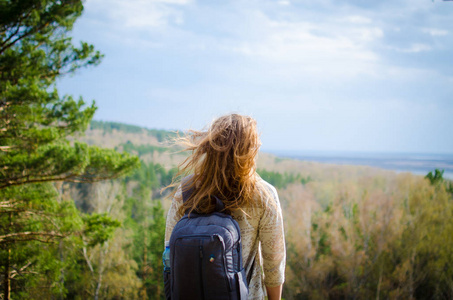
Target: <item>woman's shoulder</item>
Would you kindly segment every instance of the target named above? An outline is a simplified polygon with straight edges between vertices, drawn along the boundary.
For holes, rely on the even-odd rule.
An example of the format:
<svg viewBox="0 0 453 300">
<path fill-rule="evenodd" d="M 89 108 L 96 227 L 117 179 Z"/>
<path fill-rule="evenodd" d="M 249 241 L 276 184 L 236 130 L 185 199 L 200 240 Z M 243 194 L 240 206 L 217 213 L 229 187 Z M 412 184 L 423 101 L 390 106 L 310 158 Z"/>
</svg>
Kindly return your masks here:
<svg viewBox="0 0 453 300">
<path fill-rule="evenodd" d="M 257 189 L 259 192 L 260 203 L 266 207 L 272 207 L 279 206 L 279 200 L 277 191 L 275 187 L 263 179 L 259 178 L 257 182 Z"/>
<path fill-rule="evenodd" d="M 277 191 L 273 185 L 262 179 L 258 178 L 256 182 L 256 193 L 252 202 L 245 206 L 233 212 L 233 217 L 237 220 L 252 220 L 254 219 L 258 221 L 266 214 L 272 213 L 278 210 L 279 202 L 278 198 Z"/>
<path fill-rule="evenodd" d="M 277 191 L 275 187 L 263 179 L 261 178 L 260 177 L 257 181 L 257 184 L 258 190 L 266 196 L 274 198 L 278 197 Z"/>
<path fill-rule="evenodd" d="M 260 177 L 257 181 L 258 187 L 261 189 L 267 190 L 269 192 L 273 194 L 277 194 L 277 191 L 275 187 L 263 179 L 261 178 Z"/>
</svg>

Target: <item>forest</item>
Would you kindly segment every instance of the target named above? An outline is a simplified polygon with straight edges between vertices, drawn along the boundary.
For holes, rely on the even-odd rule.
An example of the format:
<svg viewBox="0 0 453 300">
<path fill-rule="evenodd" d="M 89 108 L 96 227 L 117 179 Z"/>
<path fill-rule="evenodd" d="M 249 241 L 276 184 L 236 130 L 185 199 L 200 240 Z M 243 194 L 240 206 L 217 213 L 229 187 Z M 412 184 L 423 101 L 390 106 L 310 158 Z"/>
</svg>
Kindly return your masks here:
<svg viewBox="0 0 453 300">
<path fill-rule="evenodd" d="M 111 122 L 92 121 L 97 106 L 58 93 L 55 84 L 59 77 L 100 63 L 103 55 L 90 44 L 73 45 L 69 33 L 83 9 L 82 1 L 12 1 L 0 10 L 0 269 L 0 299 L 163 299 L 162 264 L 166 212 L 172 199 L 166 198 L 170 191 L 161 189 L 169 184 L 185 154 L 167 144 L 166 140 L 175 136 L 173 132 Z M 286 159 L 260 152 L 257 162 L 259 175 L 277 188 L 283 210 L 287 251 L 286 280 L 283 293 L 284 299 L 453 299 L 453 183 L 443 178 L 442 170 L 434 170 L 425 176 L 394 172 L 363 166 L 341 166 Z"/>
</svg>

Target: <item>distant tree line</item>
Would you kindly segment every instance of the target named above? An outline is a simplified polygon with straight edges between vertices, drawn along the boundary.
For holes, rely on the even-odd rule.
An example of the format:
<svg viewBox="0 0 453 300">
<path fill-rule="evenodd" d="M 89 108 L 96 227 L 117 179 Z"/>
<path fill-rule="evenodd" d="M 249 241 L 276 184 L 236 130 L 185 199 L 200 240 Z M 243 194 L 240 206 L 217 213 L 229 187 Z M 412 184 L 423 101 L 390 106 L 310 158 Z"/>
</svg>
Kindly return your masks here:
<svg viewBox="0 0 453 300">
<path fill-rule="evenodd" d="M 135 181 L 151 189 L 158 189 L 167 186 L 172 182 L 172 178 L 176 175 L 177 171 L 176 167 L 166 170 L 166 168 L 160 164 L 151 162 L 148 164 L 142 161 L 141 166 L 132 176 L 126 177 L 126 181 Z"/>
<path fill-rule="evenodd" d="M 304 185 L 313 180 L 310 176 L 304 177 L 300 174 L 295 174 L 286 172 L 282 173 L 270 171 L 263 169 L 258 169 L 257 172 L 261 178 L 273 185 L 277 188 L 280 189 L 286 188 L 288 184 L 296 183 L 300 183 Z"/>
<path fill-rule="evenodd" d="M 117 150 L 120 150 L 140 156 L 142 156 L 146 154 L 152 154 L 156 152 L 162 153 L 166 151 L 170 151 L 168 147 L 164 147 L 147 144 L 136 145 L 129 141 L 125 142 L 127 143 L 123 143 L 116 147 Z"/>
<path fill-rule="evenodd" d="M 175 137 L 177 133 L 170 131 L 166 130 L 152 129 L 148 129 L 138 126 L 115 122 L 99 121 L 93 120 L 90 124 L 90 129 L 98 129 L 104 132 L 110 133 L 114 130 L 127 133 L 136 133 L 134 134 L 145 132 L 150 136 L 156 137 L 159 142 L 162 142 L 169 138 Z"/>
</svg>

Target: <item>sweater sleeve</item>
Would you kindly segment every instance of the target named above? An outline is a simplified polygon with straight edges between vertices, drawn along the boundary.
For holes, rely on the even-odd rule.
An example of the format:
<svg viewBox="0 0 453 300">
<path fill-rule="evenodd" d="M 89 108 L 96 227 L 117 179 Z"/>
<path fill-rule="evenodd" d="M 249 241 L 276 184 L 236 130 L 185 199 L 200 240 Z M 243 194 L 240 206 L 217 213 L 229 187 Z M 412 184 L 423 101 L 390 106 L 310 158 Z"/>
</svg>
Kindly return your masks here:
<svg viewBox="0 0 453 300">
<path fill-rule="evenodd" d="M 273 186 L 269 185 L 269 198 L 264 208 L 264 211 L 259 224 L 259 239 L 261 243 L 261 247 L 263 262 L 264 280 L 265 286 L 272 287 L 282 285 L 285 279 L 285 272 L 286 254 L 284 233 L 282 212 L 277 192 Z"/>
<path fill-rule="evenodd" d="M 171 236 L 172 231 L 176 224 L 182 217 L 183 216 L 178 213 L 180 206 L 183 204 L 181 187 L 178 187 L 177 191 L 174 196 L 169 210 L 167 216 L 166 222 L 165 241 L 169 241 Z"/>
</svg>

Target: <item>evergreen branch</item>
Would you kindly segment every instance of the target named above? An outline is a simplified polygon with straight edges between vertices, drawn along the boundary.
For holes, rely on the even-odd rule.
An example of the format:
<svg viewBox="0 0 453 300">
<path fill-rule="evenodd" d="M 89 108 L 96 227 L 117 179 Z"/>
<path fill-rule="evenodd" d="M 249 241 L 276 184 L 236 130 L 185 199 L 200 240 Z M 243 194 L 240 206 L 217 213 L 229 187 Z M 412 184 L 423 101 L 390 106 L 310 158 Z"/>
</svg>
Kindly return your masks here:
<svg viewBox="0 0 453 300">
<path fill-rule="evenodd" d="M 19 41 L 27 37 L 40 31 L 49 25 L 51 24 L 48 22 L 45 23 L 38 27 L 34 30 L 31 30 L 18 37 L 9 43 L 6 43 L 6 41 L 0 45 L 0 54 L 1 54 L 10 47 L 12 46 Z M 9 38 L 11 38 L 16 35 L 14 34 Z M 17 31 L 21 28 L 19 26 Z"/>
<path fill-rule="evenodd" d="M 59 229 L 59 227 L 55 222 L 50 216 L 52 216 L 52 214 L 48 214 L 37 211 L 28 210 L 24 210 L 25 214 L 28 215 L 35 215 L 40 216 L 44 218 L 49 222 L 56 228 Z"/>
<path fill-rule="evenodd" d="M 7 48 L 3 49 L 3 46 L 7 44 L 12 38 L 18 34 L 21 27 L 21 22 L 22 24 L 23 19 L 20 19 L 17 25 L 17 27 L 14 33 L 13 33 L 6 39 L 0 44 L 0 52 L 1 54 Z"/>
<path fill-rule="evenodd" d="M 83 177 L 87 175 L 79 174 L 73 174 L 65 176 L 41 178 L 33 179 L 28 179 L 29 175 L 25 175 L 20 177 L 18 177 L 11 179 L 7 182 L 0 184 L 0 190 L 8 187 L 17 186 L 25 184 L 34 183 L 55 182 L 60 181 L 76 183 L 94 183 L 100 181 L 115 179 L 124 175 L 121 173 L 111 175 L 107 176 Z M 51 175 L 43 175 L 46 176 L 53 176 Z"/>
<path fill-rule="evenodd" d="M 64 234 L 58 233 L 54 231 L 48 232 L 33 232 L 27 231 L 29 232 L 9 233 L 11 234 L 1 235 L 0 238 L 0 244 L 4 243 L 8 243 L 12 241 L 16 242 L 19 241 L 24 241 L 35 240 L 46 243 L 51 242 L 50 239 L 53 238 L 63 238 L 69 235 L 69 232 L 68 234 Z M 43 237 L 48 237 L 47 241 L 40 239 Z"/>
</svg>

